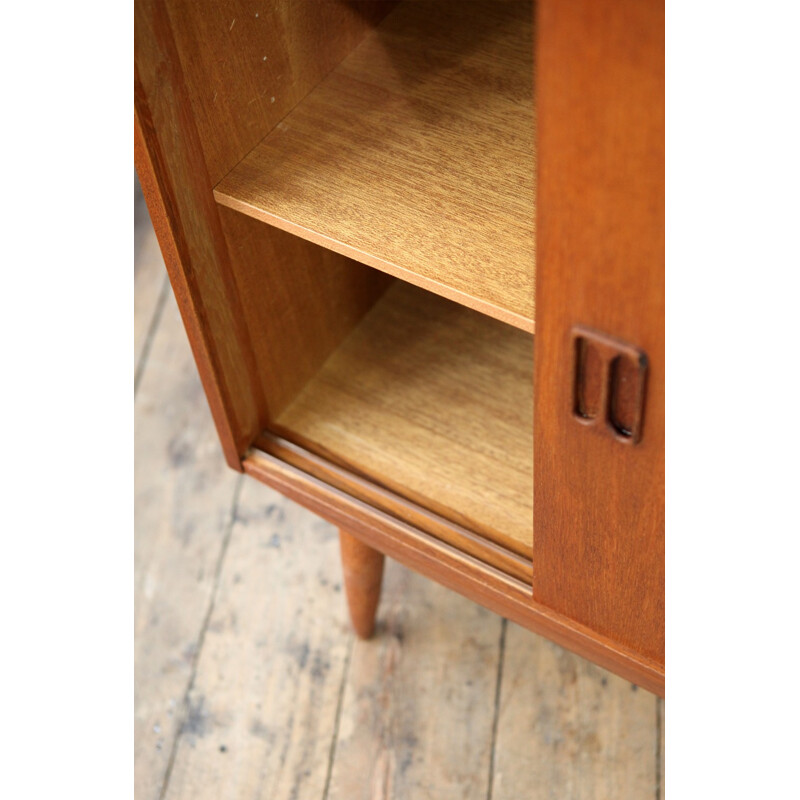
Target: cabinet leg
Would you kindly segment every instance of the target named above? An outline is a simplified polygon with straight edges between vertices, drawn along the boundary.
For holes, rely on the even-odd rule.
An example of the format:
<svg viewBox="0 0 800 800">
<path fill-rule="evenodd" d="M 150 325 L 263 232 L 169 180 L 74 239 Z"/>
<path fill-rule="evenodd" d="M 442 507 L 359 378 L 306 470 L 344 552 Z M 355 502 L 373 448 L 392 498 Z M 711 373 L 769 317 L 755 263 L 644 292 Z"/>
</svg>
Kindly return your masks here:
<svg viewBox="0 0 800 800">
<path fill-rule="evenodd" d="M 384 555 L 340 528 L 339 533 L 344 582 L 352 625 L 357 635 L 364 639 L 370 638 L 373 632 L 376 612 L 380 597 L 384 562 Z"/>
</svg>

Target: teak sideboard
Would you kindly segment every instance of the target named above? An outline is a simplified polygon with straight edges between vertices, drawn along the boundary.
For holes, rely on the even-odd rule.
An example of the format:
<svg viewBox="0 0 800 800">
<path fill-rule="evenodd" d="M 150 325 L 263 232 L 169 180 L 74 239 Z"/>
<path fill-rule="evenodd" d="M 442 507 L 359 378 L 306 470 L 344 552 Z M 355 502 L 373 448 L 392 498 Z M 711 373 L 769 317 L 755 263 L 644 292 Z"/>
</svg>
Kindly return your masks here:
<svg viewBox="0 0 800 800">
<path fill-rule="evenodd" d="M 664 694 L 664 8 L 654 0 L 424 0 L 223 0 L 211 3 L 135 1 L 135 152 L 138 171 L 228 465 L 270 485 L 338 526 L 351 619 L 359 635 L 371 634 L 385 554 L 660 695 Z"/>
</svg>

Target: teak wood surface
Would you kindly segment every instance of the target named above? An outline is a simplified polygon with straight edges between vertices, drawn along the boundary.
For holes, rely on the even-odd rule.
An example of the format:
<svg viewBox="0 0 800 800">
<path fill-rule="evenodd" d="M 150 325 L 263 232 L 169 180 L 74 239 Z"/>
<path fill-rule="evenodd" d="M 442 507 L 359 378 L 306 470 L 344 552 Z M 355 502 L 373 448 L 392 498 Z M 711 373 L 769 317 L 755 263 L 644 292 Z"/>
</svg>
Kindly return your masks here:
<svg viewBox="0 0 800 800">
<path fill-rule="evenodd" d="M 656 694 L 664 695 L 664 672 L 662 664 L 643 657 L 634 649 L 623 647 L 617 643 L 531 599 L 529 585 L 418 529 L 263 452 L 253 451 L 243 461 L 244 471 L 313 511 L 333 524 L 360 538 L 368 545 L 510 619 L 609 669 Z"/>
<path fill-rule="evenodd" d="M 535 220 L 532 4 L 525 1 L 448 3 L 424 1 L 401 4 L 257 146 L 214 190 L 218 202 L 532 332 L 534 326 Z"/>
<path fill-rule="evenodd" d="M 135 284 L 136 394 L 134 791 L 137 800 L 218 800 L 251 797 L 266 800 L 422 800 L 516 800 L 541 796 L 544 787 L 558 798 L 630 800 L 664 796 L 663 702 L 617 677 L 389 559 L 373 640 L 357 640 L 347 621 L 335 528 L 272 490 L 227 469 L 220 457 L 217 437 L 172 293 L 162 292 L 167 276 L 153 240 L 147 236 L 137 253 Z"/>
<path fill-rule="evenodd" d="M 404 282 L 397 280 L 278 418 L 275 425 L 281 435 L 521 555 L 530 558 L 533 532 L 533 388 L 533 343 L 531 335 Z"/>
<path fill-rule="evenodd" d="M 354 472 L 291 442 L 266 431 L 256 440 L 255 449 L 271 455 L 353 498 L 363 501 L 373 508 L 391 515 L 477 559 L 496 568 L 506 574 L 519 579 L 529 585 L 532 579 L 532 567 L 530 554 L 521 555 L 492 541 L 487 537 L 463 527 L 448 519 L 436 514 L 429 509 L 395 493 Z"/>
<path fill-rule="evenodd" d="M 351 623 L 356 634 L 363 639 L 368 639 L 374 634 L 375 618 L 381 594 L 385 557 L 382 553 L 370 547 L 344 530 L 340 530 L 339 535 L 343 581 L 349 609 Z"/>
<path fill-rule="evenodd" d="M 327 358 L 351 331 L 393 280 L 390 276 L 224 207 L 218 207 L 236 282 L 241 299 L 241 308 L 258 368 L 257 376 L 262 394 L 259 409 L 260 426 L 264 428 L 279 415 L 321 367 Z"/>
<path fill-rule="evenodd" d="M 534 445 L 534 597 L 539 601 L 664 666 L 664 4 L 637 0 L 546 0 L 539 5 L 537 61 L 539 117 L 538 315 L 535 360 Z M 576 324 L 620 340 L 646 354 L 648 370 L 641 440 L 636 444 L 620 442 L 598 427 L 589 429 L 573 418 L 575 357 L 572 331 Z"/>
<path fill-rule="evenodd" d="M 286 0 L 233 0 L 196 4 L 173 0 L 142 0 L 134 5 L 134 84 L 136 163 L 143 189 L 225 453 L 227 464 L 238 470 L 245 450 L 270 419 L 271 409 L 299 387 L 291 371 L 295 363 L 317 366 L 329 337 L 314 337 L 315 330 L 294 337 L 295 343 L 277 370 L 270 371 L 247 304 L 265 298 L 275 301 L 274 285 L 249 279 L 253 263 L 271 263 L 277 245 L 269 231 L 245 239 L 244 250 L 230 245 L 229 230 L 213 197 L 213 188 L 361 39 L 394 5 L 369 1 L 297 3 Z M 283 373 L 277 398 L 270 397 L 276 372 Z M 279 327 L 277 334 L 283 344 L 293 339 Z M 310 255 L 301 262 L 311 267 L 317 260 Z M 299 379 L 308 379 L 300 368 Z"/>
<path fill-rule="evenodd" d="M 656 3 L 541 0 L 536 28 L 539 137 L 537 323 L 535 356 L 533 588 L 527 573 L 514 567 L 513 554 L 473 530 L 445 539 L 413 521 L 427 514 L 434 528 L 448 529 L 448 521 L 425 508 L 399 504 L 382 485 L 354 481 L 334 458 L 318 453 L 312 470 L 307 456 L 283 446 L 263 457 L 252 449 L 335 358 L 387 287 L 387 277 L 350 259 L 217 204 L 213 188 L 288 116 L 304 110 L 327 80 L 348 82 L 348 73 L 335 74 L 390 8 L 386 3 L 273 3 L 225 2 L 208 5 L 143 0 L 135 6 L 135 92 L 137 161 L 180 309 L 228 463 L 280 488 L 370 544 L 450 586 L 657 692 L 664 691 L 663 612 L 663 8 Z M 646 353 L 649 367 L 641 442 L 630 446 L 588 431 L 573 419 L 575 365 L 570 332 L 577 325 L 617 338 Z M 515 4 L 488 4 L 488 24 L 474 21 L 475 47 L 456 37 L 453 52 L 473 88 L 485 66 L 487 87 L 495 87 L 497 64 L 480 57 L 481 47 L 504 26 L 492 24 L 493 15 L 513 14 Z M 376 75 L 393 78 L 377 38 L 373 39 Z M 411 4 L 396 19 L 427 6 L 434 15 L 447 4 Z M 533 328 L 533 306 L 527 323 L 505 314 L 517 326 Z M 474 304 L 490 315 L 501 307 L 482 301 Z M 510 297 L 524 284 L 523 278 L 505 287 Z M 483 4 L 457 4 L 468 15 Z M 486 554 L 492 549 L 509 569 Z"/>
</svg>

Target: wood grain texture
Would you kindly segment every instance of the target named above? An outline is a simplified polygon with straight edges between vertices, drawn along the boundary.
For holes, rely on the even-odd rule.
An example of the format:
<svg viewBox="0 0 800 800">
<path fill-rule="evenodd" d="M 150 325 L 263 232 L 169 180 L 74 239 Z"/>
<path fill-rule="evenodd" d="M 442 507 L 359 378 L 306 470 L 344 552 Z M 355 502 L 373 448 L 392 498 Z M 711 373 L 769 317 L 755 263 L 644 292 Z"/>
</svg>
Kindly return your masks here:
<svg viewBox="0 0 800 800">
<path fill-rule="evenodd" d="M 229 465 L 238 469 L 241 455 L 270 416 L 253 338 L 261 331 L 251 332 L 239 291 L 248 291 L 247 267 L 242 269 L 239 252 L 229 253 L 212 187 L 333 67 L 394 4 L 387 2 L 331 2 L 297 3 L 290 0 L 275 0 L 267 4 L 236 0 L 202 4 L 145 0 L 135 5 L 135 103 L 137 122 L 137 167 L 199 369 Z M 248 244 L 246 255 L 263 264 L 274 251 L 268 235 Z M 307 344 L 311 357 L 300 347 L 302 357 L 313 361 L 314 347 Z M 268 296 L 270 288 L 261 286 L 259 297 Z M 273 403 L 280 407 L 280 394 Z"/>
<path fill-rule="evenodd" d="M 623 647 L 532 599 L 529 586 L 429 535 L 265 453 L 251 451 L 243 461 L 244 471 L 318 514 L 338 527 L 346 529 L 369 545 L 411 568 L 468 597 L 472 600 L 538 633 L 652 692 L 664 696 L 664 665 L 642 657 L 637 651 Z"/>
<path fill-rule="evenodd" d="M 361 474 L 424 507 L 522 555 L 531 553 L 532 523 L 532 336 L 409 284 L 397 280 L 276 421 L 280 434 Z"/>
<path fill-rule="evenodd" d="M 167 771 L 173 742 L 180 728 L 181 706 L 191 678 L 193 660 L 212 593 L 215 573 L 231 512 L 237 475 L 229 470 L 220 457 L 217 437 L 174 299 L 170 294 L 150 351 L 135 400 L 134 489 L 134 786 L 137 800 L 158 800 Z"/>
<path fill-rule="evenodd" d="M 663 665 L 664 659 L 664 3 L 634 0 L 606 2 L 543 0 L 539 4 L 537 59 L 539 132 L 537 328 L 535 359 L 534 449 L 536 529 L 534 541 L 534 595 L 536 600 Z M 572 417 L 574 366 L 570 329 L 578 323 L 643 349 L 649 361 L 642 438 L 637 445 L 623 444 L 582 426 Z"/>
<path fill-rule="evenodd" d="M 249 332 L 257 365 L 257 375 L 264 400 L 260 417 L 262 429 L 271 423 L 317 371 L 393 280 L 390 276 L 307 241 L 223 207 L 219 208 L 234 277 L 241 300 L 243 318 Z"/>
<path fill-rule="evenodd" d="M 501 625 L 500 618 L 452 592 L 389 561 L 386 572 L 386 584 L 376 639 L 355 644 L 345 685 L 328 800 L 371 800 L 376 797 L 397 800 L 483 800 L 487 797 Z"/>
<path fill-rule="evenodd" d="M 542 273 L 537 279 L 543 326 L 537 348 L 536 471 L 537 532 L 533 602 L 518 581 L 412 529 L 408 524 L 282 465 L 245 458 L 246 469 L 298 497 L 380 550 L 397 550 L 407 561 L 499 610 L 663 693 L 663 9 L 651 3 L 545 3 L 541 14 L 540 92 L 542 175 L 540 180 Z M 271 397 L 258 359 L 267 346 L 253 312 L 245 310 L 251 277 L 279 245 L 243 243 L 241 252 L 230 248 L 231 229 L 210 190 L 254 132 L 230 133 L 244 115 L 207 116 L 214 103 L 196 95 L 208 81 L 196 77 L 192 58 L 204 59 L 203 70 L 228 63 L 215 45 L 200 55 L 205 21 L 181 22 L 191 5 L 141 1 L 135 9 L 137 159 L 172 280 L 229 465 L 239 469 L 241 457 L 304 380 L 383 289 L 378 283 L 347 305 L 347 322 L 322 337 L 322 346 L 302 344 L 286 356 L 302 365 Z M 621 454 L 616 444 L 568 427 L 573 368 L 567 333 L 574 324 L 584 324 L 644 349 L 651 361 L 642 442 Z M 397 92 L 390 84 L 373 93 L 370 108 L 383 130 L 396 95 L 424 120 L 432 105 L 446 123 L 452 115 L 437 93 L 446 83 L 483 76 L 494 74 L 480 50 L 504 25 L 470 25 L 477 41 L 455 35 L 461 22 L 455 20 L 429 65 L 390 70 L 391 57 L 402 60 L 402 49 L 375 45 L 375 75 L 390 81 L 409 74 L 416 78 Z M 354 72 L 333 72 L 331 80 L 358 99 L 366 70 L 356 57 Z M 482 299 L 480 307 L 532 328 L 533 310 L 527 321 Z M 345 296 L 352 286 L 344 261 L 330 262 Z M 326 41 L 355 43 L 328 30 L 310 37 L 322 49 Z M 229 150 L 205 140 L 216 130 L 221 140 L 240 141 Z M 518 5 L 497 3 L 486 6 L 500 17 Z M 314 23 L 306 16 L 295 29 L 297 36 Z M 478 5 L 469 3 L 457 12 L 467 19 Z M 498 270 L 479 270 L 478 284 Z M 499 283 L 519 288 L 506 272 Z M 488 96 L 503 95 L 490 79 Z M 491 225 L 485 239 L 503 238 Z M 285 364 L 278 358 L 270 369 L 277 374 Z M 241 95 L 246 106 L 253 97 L 249 88 Z M 320 79 L 307 74 L 309 89 Z M 412 19 L 414 7 L 397 18 Z M 479 436 L 481 449 L 493 440 Z M 414 157 L 425 149 L 408 148 Z M 447 71 L 458 63 L 457 77 Z M 322 4 L 299 4 L 309 10 Z"/>
<path fill-rule="evenodd" d="M 383 554 L 365 544 L 359 539 L 352 536 L 344 530 L 339 530 L 339 536 L 343 578 L 350 616 L 354 631 L 361 639 L 369 639 L 373 634 L 375 623 L 375 616 L 380 598 L 385 559 Z"/>
<path fill-rule="evenodd" d="M 626 681 L 513 624 L 509 624 L 505 641 L 491 800 L 563 800 L 640 800 L 653 797 L 657 779 L 657 734 L 656 703 L 661 701 Z"/>
<path fill-rule="evenodd" d="M 327 602 L 313 605 L 314 621 L 324 618 L 332 633 L 330 649 L 338 657 L 352 642 L 339 580 L 330 585 L 331 572 L 338 575 L 334 531 L 325 534 L 323 570 L 317 546 L 292 548 L 293 559 L 281 558 L 280 569 L 263 570 L 263 561 L 250 548 L 254 541 L 267 552 L 283 546 L 300 531 L 321 528 L 282 497 L 246 494 L 227 555 L 222 546 L 229 509 L 223 501 L 215 513 L 212 501 L 220 480 L 233 485 L 237 479 L 220 464 L 212 428 L 195 375 L 193 392 L 187 391 L 193 371 L 171 296 L 146 363 L 141 384 L 146 409 L 136 403 L 136 603 L 135 788 L 137 797 L 190 796 L 195 800 L 231 795 L 282 799 L 325 796 L 320 770 L 334 770 L 327 797 L 334 796 L 343 773 L 345 788 L 362 789 L 351 773 L 355 763 L 363 775 L 374 776 L 373 789 L 391 788 L 393 798 L 439 796 L 438 787 L 460 796 L 450 737 L 478 764 L 474 774 L 463 768 L 464 791 L 470 797 L 491 746 L 482 715 L 488 695 L 485 658 L 462 659 L 463 652 L 474 653 L 483 632 L 499 621 L 479 608 L 391 562 L 387 566 L 387 596 L 380 612 L 379 639 L 356 645 L 333 680 L 326 679 L 322 695 L 335 694 L 348 675 L 341 720 L 320 697 L 318 660 L 313 657 L 315 634 L 305 639 L 302 618 L 293 617 L 291 603 L 270 611 L 293 620 L 290 660 L 282 646 L 260 646 L 256 658 L 249 655 L 255 636 L 260 635 L 264 599 L 286 587 L 299 586 Z M 185 688 L 201 639 L 189 632 L 202 629 L 200 597 L 211 598 L 214 559 L 202 550 L 202 541 L 216 548 L 221 590 L 208 633 L 210 651 L 200 650 L 202 694 L 193 691 L 184 717 L 177 686 Z M 569 797 L 570 786 L 582 785 L 577 769 L 596 775 L 623 768 L 622 762 L 604 760 L 610 749 L 592 747 L 589 740 L 570 770 L 552 770 L 552 796 Z M 559 697 L 574 691 L 571 669 L 550 670 L 541 703 L 526 707 L 530 718 L 542 707 L 561 709 Z M 503 712 L 497 720 L 495 776 L 502 767 L 508 741 L 521 729 L 519 718 Z M 343 723 L 353 706 L 354 697 L 356 718 L 381 736 L 379 745 L 345 746 L 350 739 L 364 744 L 363 736 Z M 265 707 L 259 688 L 274 669 L 284 677 L 279 694 L 290 700 Z M 513 638 L 509 629 L 504 663 L 496 664 L 501 687 L 516 660 L 509 648 L 529 641 L 524 632 Z M 404 736 L 419 715 L 437 708 L 439 724 L 416 738 Z M 182 730 L 174 780 L 162 789 L 172 738 Z M 601 717 L 590 723 L 583 690 L 573 698 L 580 709 L 581 730 L 608 729 Z M 251 737 L 260 741 L 233 748 L 223 741 L 215 751 L 213 737 L 234 730 L 245 741 Z M 311 702 L 322 708 L 323 715 L 271 716 L 272 709 L 305 708 Z M 599 702 L 595 711 L 615 719 L 624 713 L 627 693 L 619 693 L 620 709 Z M 446 690 L 431 695 L 429 674 L 444 670 Z M 484 594 L 503 580 L 489 571 L 474 594 Z M 526 765 L 549 755 L 548 744 L 543 737 L 529 746 L 544 748 L 544 756 L 525 751 Z M 630 772 L 639 772 L 633 751 L 618 754 Z M 255 711 L 247 734 L 241 731 L 242 708 Z M 523 647 L 519 658 L 529 686 L 532 674 Z M 174 437 L 165 450 L 150 428 Z M 506 603 L 512 608 L 520 583 L 512 581 Z M 663 797 L 663 776 L 659 786 L 641 795 Z M 187 764 L 207 778 L 206 782 L 187 775 Z M 474 733 L 465 743 L 461 735 L 461 723 Z M 371 705 L 370 698 L 386 699 L 388 708 Z M 249 590 L 236 597 L 234 589 L 252 582 Z M 545 626 L 558 617 L 544 610 Z M 363 759 L 364 750 L 378 759 L 374 764 Z M 331 743 L 320 756 L 319 741 Z M 417 693 L 428 699 L 426 708 L 417 700 Z M 303 644 L 310 644 L 304 668 Z M 503 786 L 496 780 L 490 785 L 499 793 Z M 338 767 L 334 755 L 348 759 Z M 452 662 L 442 668 L 442 654 Z"/>
<path fill-rule="evenodd" d="M 221 203 L 532 332 L 534 324 L 535 217 L 532 3 L 477 0 L 467 3 L 410 2 L 401 5 L 215 187 L 215 198 Z"/>
<path fill-rule="evenodd" d="M 253 356 L 232 279 L 217 210 L 202 185 L 207 178 L 176 59 L 170 31 L 163 20 L 160 6 L 149 12 L 144 1 L 136 5 L 135 131 L 135 165 L 158 239 L 228 465 L 240 470 L 240 457 L 260 428 L 260 408 L 265 404 L 260 395 Z"/>
<path fill-rule="evenodd" d="M 331 71 L 394 6 L 393 0 L 313 0 L 216 0 L 212 3 L 190 3 L 183 0 L 167 0 L 165 7 L 173 34 L 207 170 L 213 186 L 231 169 Z"/>
<path fill-rule="evenodd" d="M 243 489 L 220 580 L 217 597 L 205 637 L 166 795 L 166 799 L 229 798 L 258 797 L 273 800 L 322 797 L 336 721 L 339 692 L 347 659 L 350 636 L 341 584 L 336 530 L 252 480 Z"/>
<path fill-rule="evenodd" d="M 489 540 L 408 500 L 369 480 L 337 465 L 330 461 L 273 434 L 264 431 L 256 440 L 255 449 L 269 454 L 287 463 L 341 491 L 401 520 L 529 585 L 532 579 L 532 565 L 529 556 L 520 555 Z"/>
</svg>

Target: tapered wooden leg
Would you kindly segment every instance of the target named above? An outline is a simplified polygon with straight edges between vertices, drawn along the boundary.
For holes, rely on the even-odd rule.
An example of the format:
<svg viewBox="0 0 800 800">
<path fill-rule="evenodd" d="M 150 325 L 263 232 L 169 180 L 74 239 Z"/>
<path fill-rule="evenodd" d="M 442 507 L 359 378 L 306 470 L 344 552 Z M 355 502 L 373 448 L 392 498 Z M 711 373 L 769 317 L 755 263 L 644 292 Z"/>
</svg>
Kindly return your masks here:
<svg viewBox="0 0 800 800">
<path fill-rule="evenodd" d="M 340 529 L 339 533 L 344 582 L 352 625 L 359 637 L 365 639 L 370 638 L 373 632 L 376 613 L 380 597 L 385 555 L 366 545 L 346 531 Z"/>
</svg>

